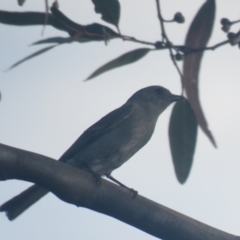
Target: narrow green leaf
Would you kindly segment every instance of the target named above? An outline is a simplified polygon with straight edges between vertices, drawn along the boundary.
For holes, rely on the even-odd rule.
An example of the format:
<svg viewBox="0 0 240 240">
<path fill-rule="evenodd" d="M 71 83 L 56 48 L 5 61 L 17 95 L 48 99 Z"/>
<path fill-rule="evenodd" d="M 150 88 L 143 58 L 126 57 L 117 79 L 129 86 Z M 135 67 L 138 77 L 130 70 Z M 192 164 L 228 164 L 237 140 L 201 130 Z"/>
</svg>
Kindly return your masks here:
<svg viewBox="0 0 240 240">
<path fill-rule="evenodd" d="M 84 81 L 89 80 L 105 72 L 113 69 L 119 67 L 135 62 L 144 57 L 151 49 L 147 48 L 139 48 L 141 49 L 136 49 L 127 53 L 126 53 L 115 59 L 105 64 L 92 73 L 92 74 Z"/>
<path fill-rule="evenodd" d="M 59 45 L 57 44 L 49 47 L 47 47 L 42 49 L 32 54 L 17 62 L 7 69 L 6 71 L 8 71 L 12 69 L 26 61 L 39 55 L 46 52 L 47 51 Z"/>
<path fill-rule="evenodd" d="M 23 6 L 23 5 L 25 1 L 26 0 L 18 0 L 18 4 L 19 6 Z"/>
<path fill-rule="evenodd" d="M 78 42 L 83 43 L 92 41 L 94 41 L 89 39 L 83 38 L 67 37 L 68 38 L 60 37 L 51 37 L 53 38 L 49 38 L 38 41 L 31 44 L 31 45 L 46 44 L 50 44 L 55 43 L 62 44 L 67 43 Z"/>
<path fill-rule="evenodd" d="M 53 37 L 49 38 L 37 41 L 31 44 L 31 45 L 46 44 L 59 43 L 57 44 L 68 43 L 73 42 L 73 38 L 71 37 L 63 38 L 65 37 Z"/>
<path fill-rule="evenodd" d="M 72 43 L 74 42 L 83 43 L 95 41 L 103 41 L 103 38 L 93 37 L 95 36 L 88 36 L 84 37 L 80 36 L 82 37 L 65 37 L 67 38 L 61 37 L 54 37 L 41 40 L 35 42 L 30 45 L 47 44 L 51 44 L 55 43 L 59 44 Z"/>
<path fill-rule="evenodd" d="M 173 108 L 170 120 L 169 129 L 169 137 L 171 152 L 172 157 L 175 171 L 178 181 L 182 184 L 186 181 L 189 175 L 191 168 L 195 149 L 197 134 L 197 123 L 195 115 L 193 110 L 189 102 L 185 98 L 177 102 Z"/>
<path fill-rule="evenodd" d="M 119 34 L 114 31 L 110 28 L 101 24 L 95 23 L 87 25 L 83 26 L 85 27 L 85 31 L 90 34 L 103 35 L 105 31 L 109 36 L 114 37 L 119 37 Z"/>
<path fill-rule="evenodd" d="M 183 69 L 183 79 L 184 85 L 188 99 L 192 106 L 196 115 L 197 120 L 199 125 L 215 147 L 216 147 L 216 143 L 212 134 L 208 127 L 208 124 L 203 112 L 200 102 L 198 84 L 199 86 L 199 73 L 203 56 L 203 52 L 199 52 L 184 56 Z M 215 0 L 207 0 L 202 6 L 194 18 L 189 29 L 185 42 L 185 46 L 192 48 L 202 48 L 206 47 L 208 41 L 211 35 L 213 27 L 215 15 L 216 7 Z"/>
<path fill-rule="evenodd" d="M 119 20 L 120 16 L 120 4 L 118 0 L 92 0 L 92 1 L 95 6 L 95 11 L 96 13 L 100 13 L 102 15 L 102 19 L 107 22 L 112 24 L 118 27 Z"/>
</svg>

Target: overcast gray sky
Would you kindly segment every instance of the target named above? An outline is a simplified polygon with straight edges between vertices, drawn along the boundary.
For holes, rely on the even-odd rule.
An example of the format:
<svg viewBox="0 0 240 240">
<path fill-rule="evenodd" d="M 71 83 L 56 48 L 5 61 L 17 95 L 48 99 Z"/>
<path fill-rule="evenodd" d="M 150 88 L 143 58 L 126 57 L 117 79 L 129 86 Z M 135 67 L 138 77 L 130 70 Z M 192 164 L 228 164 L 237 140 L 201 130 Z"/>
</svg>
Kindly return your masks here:
<svg viewBox="0 0 240 240">
<path fill-rule="evenodd" d="M 0 89 L 2 97 L 0 104 L 0 142 L 12 146 L 38 153 L 58 159 L 84 130 L 110 111 L 120 106 L 138 89 L 151 85 L 162 85 L 175 94 L 180 94 L 180 84 L 179 77 L 166 51 L 151 52 L 148 56 L 134 64 L 108 72 L 88 82 L 82 82 L 86 77 L 104 63 L 126 52 L 142 46 L 120 40 L 112 40 L 106 47 L 103 42 L 80 44 L 76 43 L 60 46 L 8 72 L 2 72 L 15 62 L 44 46 L 27 46 L 35 41 L 53 36 L 68 36 L 64 33 L 49 27 L 45 28 L 44 36 L 41 36 L 42 27 L 17 27 L 0 24 L 1 39 L 0 50 Z M 159 119 L 155 132 L 150 142 L 129 161 L 113 173 L 113 176 L 128 186 L 138 190 L 141 195 L 207 224 L 233 234 L 240 235 L 240 187 L 240 155 L 239 150 L 240 130 L 239 126 L 240 118 L 239 92 L 240 86 L 240 52 L 237 47 L 225 46 L 214 51 L 205 53 L 200 76 L 200 93 L 201 101 L 211 129 L 217 141 L 218 149 L 214 149 L 209 141 L 199 128 L 196 152 L 192 171 L 188 180 L 183 186 L 178 183 L 174 174 L 167 134 L 171 107 L 164 112 Z M 9 222 L 4 214 L 0 214 L 1 238 L 14 240 L 29 239 L 41 240 L 46 239 L 87 239 L 130 239 L 149 240 L 153 237 L 110 217 L 62 202 L 50 193 L 14 222 Z M 120 29 L 123 34 L 154 42 L 160 39 L 159 25 L 156 15 L 155 1 L 133 0 L 120 0 L 121 10 Z M 185 25 L 171 24 L 167 26 L 167 31 L 172 42 L 182 44 L 191 19 L 204 1 L 176 0 L 162 0 L 162 10 L 165 18 L 169 19 L 178 11 L 182 12 L 186 19 Z M 82 24 L 97 22 L 113 27 L 102 21 L 99 14 L 95 14 L 92 2 L 88 0 L 74 1 L 59 0 L 60 9 L 73 20 Z M 239 19 L 240 4 L 238 0 L 217 1 L 217 11 L 214 31 L 209 45 L 225 40 L 225 34 L 221 31 L 219 22 L 222 17 L 228 17 L 232 20 Z M 18 7 L 16 1 L 2 0 L 0 4 L 0 10 L 19 11 L 44 11 L 44 1 L 35 1 L 27 0 L 23 7 Z M 0 204 L 19 193 L 31 183 L 16 181 L 0 182 Z M 240 26 L 236 26 L 233 30 L 238 31 Z"/>
</svg>

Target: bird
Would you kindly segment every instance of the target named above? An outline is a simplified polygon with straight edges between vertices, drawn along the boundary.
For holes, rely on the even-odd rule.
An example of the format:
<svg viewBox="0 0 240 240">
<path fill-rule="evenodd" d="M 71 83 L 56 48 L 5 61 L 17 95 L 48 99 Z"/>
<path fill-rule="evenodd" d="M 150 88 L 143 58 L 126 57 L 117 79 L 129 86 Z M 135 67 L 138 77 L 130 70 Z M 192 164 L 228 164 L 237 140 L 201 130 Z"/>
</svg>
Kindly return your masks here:
<svg viewBox="0 0 240 240">
<path fill-rule="evenodd" d="M 132 95 L 123 105 L 109 113 L 87 129 L 82 134 L 59 159 L 59 161 L 89 172 L 99 180 L 104 175 L 117 183 L 123 187 L 127 187 L 121 183 L 111 176 L 112 171 L 118 168 L 127 161 L 149 141 L 153 133 L 159 116 L 171 103 L 181 100 L 181 96 L 172 94 L 169 90 L 161 86 L 149 86 L 139 90 Z M 34 184 L 23 192 L 9 200 L 0 206 L 0 211 L 5 212 L 9 220 L 13 220 L 49 192 L 46 188 Z"/>
</svg>

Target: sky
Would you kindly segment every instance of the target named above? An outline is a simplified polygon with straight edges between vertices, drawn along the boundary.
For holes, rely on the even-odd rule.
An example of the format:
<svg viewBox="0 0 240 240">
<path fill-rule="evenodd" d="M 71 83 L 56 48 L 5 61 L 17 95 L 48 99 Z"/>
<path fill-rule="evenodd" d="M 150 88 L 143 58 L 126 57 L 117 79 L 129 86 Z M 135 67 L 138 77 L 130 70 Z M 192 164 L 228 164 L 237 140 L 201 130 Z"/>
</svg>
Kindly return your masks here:
<svg viewBox="0 0 240 240">
<path fill-rule="evenodd" d="M 33 42 L 50 37 L 58 36 L 67 37 L 67 34 L 47 26 L 42 37 L 42 26 L 18 27 L 0 24 L 1 39 L 0 50 L 0 88 L 2 99 L 0 103 L 0 143 L 45 155 L 57 159 L 78 137 L 83 131 L 109 112 L 120 106 L 136 91 L 149 85 L 162 85 L 175 94 L 181 93 L 179 76 L 170 59 L 168 51 L 158 51 L 152 52 L 136 63 L 110 71 L 88 82 L 83 81 L 98 67 L 128 51 L 145 46 L 120 40 L 113 40 L 106 46 L 103 42 L 65 44 L 25 63 L 10 71 L 4 71 L 17 61 L 46 46 L 28 46 Z M 153 136 L 149 143 L 120 168 L 113 172 L 113 176 L 128 186 L 137 190 L 143 196 L 211 226 L 235 235 L 240 235 L 240 187 L 240 157 L 239 148 L 240 132 L 239 77 L 240 51 L 238 47 L 224 46 L 213 51 L 209 51 L 204 54 L 199 83 L 201 102 L 210 127 L 219 147 L 215 149 L 199 128 L 197 144 L 192 170 L 188 180 L 184 185 L 179 184 L 175 176 L 170 152 L 168 136 L 168 125 L 172 107 L 170 107 L 160 116 Z M 129 239 L 150 240 L 154 237 L 115 219 L 84 208 L 79 208 L 61 201 L 52 194 L 49 194 L 13 222 L 8 221 L 4 214 L 0 214 L 1 238 L 14 240 L 29 239 L 41 240 L 62 239 Z M 121 0 L 121 14 L 119 27 L 123 34 L 147 41 L 155 42 L 160 39 L 159 23 L 157 19 L 155 1 L 135 0 Z M 187 21 L 183 24 L 172 23 L 166 26 L 169 38 L 177 45 L 184 43 L 185 35 L 193 17 L 204 1 L 176 0 L 161 0 L 163 17 L 170 20 L 175 13 L 181 11 Z M 95 13 L 93 3 L 87 0 L 71 1 L 59 0 L 60 9 L 73 20 L 81 24 L 100 23 L 108 26 L 115 30 L 113 26 L 102 21 L 100 15 Z M 232 20 L 240 19 L 240 3 L 236 0 L 218 1 L 214 30 L 208 46 L 224 41 L 227 36 L 221 31 L 220 20 L 223 16 Z M 0 182 L 0 204 L 19 193 L 32 184 L 27 182 L 12 180 Z M 27 0 L 23 7 L 19 7 L 16 1 L 2 0 L 0 4 L 0 10 L 17 11 L 44 11 L 44 1 L 33 1 Z M 232 28 L 235 32 L 239 30 L 239 24 Z"/>
</svg>

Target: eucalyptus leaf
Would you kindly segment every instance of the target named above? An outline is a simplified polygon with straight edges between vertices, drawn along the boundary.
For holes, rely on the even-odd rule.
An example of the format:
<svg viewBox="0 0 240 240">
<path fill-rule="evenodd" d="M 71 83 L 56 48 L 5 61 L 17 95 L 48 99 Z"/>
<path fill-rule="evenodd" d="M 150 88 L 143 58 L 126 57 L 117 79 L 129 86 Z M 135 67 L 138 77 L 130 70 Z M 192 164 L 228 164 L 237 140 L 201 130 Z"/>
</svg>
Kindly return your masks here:
<svg viewBox="0 0 240 240">
<path fill-rule="evenodd" d="M 118 27 L 120 15 L 120 4 L 118 0 L 92 0 L 93 3 L 95 7 L 95 11 L 96 13 L 100 13 L 102 15 L 102 19 L 107 22 L 112 24 Z"/>
<path fill-rule="evenodd" d="M 50 50 L 55 47 L 59 45 L 58 44 L 48 47 L 42 49 L 32 54 L 17 62 L 7 69 L 6 71 L 10 70 L 21 64 L 26 61 L 39 55 L 45 53 L 45 52 Z"/>
<path fill-rule="evenodd" d="M 73 38 L 71 37 L 63 38 L 65 37 L 52 37 L 50 38 L 49 38 L 37 41 L 31 44 L 31 45 L 46 44 L 59 43 L 57 44 L 64 43 L 69 43 L 73 41 Z"/>
<path fill-rule="evenodd" d="M 197 120 L 199 125 L 215 147 L 216 147 L 216 142 L 210 130 L 209 130 L 207 121 L 204 114 L 200 103 L 199 94 L 199 87 L 198 89 L 199 81 L 199 75 L 203 54 L 205 52 L 200 52 L 196 53 L 193 53 L 184 57 L 183 68 L 183 78 L 184 86 L 186 90 L 187 96 L 195 112 Z M 201 7 L 191 23 L 185 42 L 185 46 L 195 49 L 202 48 L 206 47 L 207 43 L 209 40 L 213 29 L 214 19 L 215 19 L 216 5 L 215 0 L 207 0 Z"/>
<path fill-rule="evenodd" d="M 119 67 L 135 62 L 144 57 L 151 49 L 147 48 L 139 48 L 141 49 L 136 49 L 127 53 L 126 53 L 115 59 L 105 64 L 92 73 L 86 80 L 89 80 L 105 72 L 113 69 Z"/>
<path fill-rule="evenodd" d="M 32 45 L 45 44 L 56 43 L 60 44 L 76 42 L 84 43 L 86 42 L 95 41 L 93 40 L 84 38 L 66 37 L 68 38 L 60 37 L 51 37 L 53 38 L 49 38 L 41 40 L 40 40 L 31 44 Z"/>
<path fill-rule="evenodd" d="M 178 101 L 173 108 L 170 120 L 169 129 L 169 137 L 171 152 L 172 157 L 175 171 L 178 181 L 183 184 L 187 179 L 189 175 L 192 165 L 195 150 L 197 135 L 197 123 L 195 115 L 193 110 L 189 102 L 183 97 L 183 100 Z"/>
</svg>

